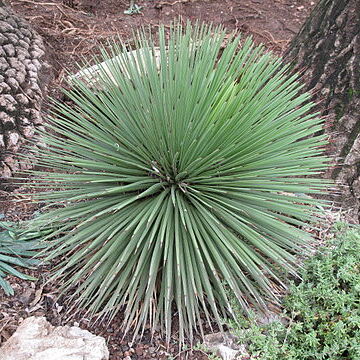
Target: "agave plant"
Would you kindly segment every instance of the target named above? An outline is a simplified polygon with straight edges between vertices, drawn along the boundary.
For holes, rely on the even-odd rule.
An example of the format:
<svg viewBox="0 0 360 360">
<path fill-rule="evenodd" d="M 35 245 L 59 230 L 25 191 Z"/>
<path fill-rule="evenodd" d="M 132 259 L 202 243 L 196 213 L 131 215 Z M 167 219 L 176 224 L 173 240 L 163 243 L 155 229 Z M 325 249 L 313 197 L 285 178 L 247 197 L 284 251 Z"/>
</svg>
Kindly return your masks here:
<svg viewBox="0 0 360 360">
<path fill-rule="evenodd" d="M 172 329 L 172 317 L 176 315 L 181 340 L 203 330 L 204 321 L 221 326 L 221 318 L 232 314 L 229 292 L 245 310 L 254 305 L 262 307 L 276 299 L 279 291 L 286 286 L 286 276 L 297 272 L 297 254 L 305 252 L 310 235 L 301 229 L 314 219 L 317 201 L 308 196 L 321 192 L 325 185 L 316 177 L 327 165 L 321 149 L 325 143 L 319 118 L 310 114 L 309 94 L 299 94 L 301 84 L 275 56 L 254 45 L 250 39 L 243 41 L 236 35 L 229 37 L 223 29 L 204 25 L 188 26 L 173 26 L 168 37 L 162 27 L 155 41 L 140 31 L 136 36 L 137 51 L 129 51 L 119 40 L 111 43 L 112 50 L 97 58 L 97 84 L 101 91 L 92 89 L 93 78 L 73 80 L 73 89 L 66 93 L 74 105 L 56 102 L 43 139 L 46 146 L 37 157 L 44 170 L 37 172 L 38 186 L 52 189 L 38 194 L 39 199 L 51 206 L 38 220 L 47 225 L 55 222 L 58 227 L 49 243 L 50 258 L 62 257 L 52 272 L 65 291 L 70 289 L 75 306 L 111 319 L 120 311 L 124 314 L 123 331 L 141 332 L 146 324 L 163 332 L 169 340 Z"/>
<path fill-rule="evenodd" d="M 15 224 L 16 223 L 0 221 L 0 226 L 3 230 L 0 233 L 0 288 L 2 288 L 6 295 L 14 295 L 14 291 L 10 283 L 6 280 L 6 276 L 11 275 L 26 280 L 35 280 L 37 279 L 18 270 L 18 268 L 33 268 L 41 262 L 37 259 L 35 257 L 43 247 L 38 238 L 46 234 L 44 232 L 36 231 L 25 231 Z"/>
</svg>

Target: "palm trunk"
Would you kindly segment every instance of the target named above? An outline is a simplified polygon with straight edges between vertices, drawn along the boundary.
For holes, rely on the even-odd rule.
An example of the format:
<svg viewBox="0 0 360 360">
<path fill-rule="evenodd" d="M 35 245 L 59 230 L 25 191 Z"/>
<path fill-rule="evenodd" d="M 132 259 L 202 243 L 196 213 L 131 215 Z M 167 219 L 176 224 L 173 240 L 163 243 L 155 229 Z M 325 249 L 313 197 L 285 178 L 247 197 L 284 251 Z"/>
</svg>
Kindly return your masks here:
<svg viewBox="0 0 360 360">
<path fill-rule="evenodd" d="M 24 151 L 26 140 L 33 139 L 35 130 L 42 122 L 40 111 L 45 85 L 49 76 L 49 68 L 44 62 L 44 47 L 41 37 L 33 31 L 27 23 L 12 13 L 0 0 L 0 179 L 9 178 L 19 171 L 32 166 L 31 159 L 27 159 L 17 156 Z"/>
</svg>

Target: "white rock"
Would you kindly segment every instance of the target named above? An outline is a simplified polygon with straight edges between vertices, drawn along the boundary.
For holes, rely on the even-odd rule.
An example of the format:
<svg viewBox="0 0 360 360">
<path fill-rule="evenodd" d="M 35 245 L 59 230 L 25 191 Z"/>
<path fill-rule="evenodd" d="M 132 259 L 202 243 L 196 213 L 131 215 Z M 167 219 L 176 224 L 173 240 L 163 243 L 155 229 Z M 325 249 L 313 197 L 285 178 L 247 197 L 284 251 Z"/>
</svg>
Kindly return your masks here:
<svg viewBox="0 0 360 360">
<path fill-rule="evenodd" d="M 145 73 L 148 66 L 147 62 L 150 60 L 153 67 L 157 68 L 159 70 L 161 66 L 162 56 L 160 48 L 158 47 L 148 48 L 144 47 L 139 49 L 129 51 L 125 51 L 114 57 L 108 59 L 100 63 L 83 69 L 67 78 L 70 83 L 74 83 L 74 80 L 79 80 L 81 81 L 91 88 L 102 90 L 103 85 L 113 85 L 118 86 L 118 82 L 116 79 L 116 73 L 121 73 L 130 79 L 129 69 L 137 69 L 141 75 Z M 190 47 L 191 51 L 194 51 L 199 43 L 194 43 L 192 42 Z"/>
<path fill-rule="evenodd" d="M 223 333 L 219 332 L 217 333 L 205 335 L 204 339 L 204 343 L 205 347 L 222 359 L 225 360 L 232 360 L 237 359 L 238 356 L 247 356 L 248 354 L 246 350 L 246 346 L 243 344 L 239 345 L 237 341 L 237 337 L 227 332 Z"/>
<path fill-rule="evenodd" d="M 217 349 L 217 355 L 222 358 L 220 359 L 227 360 L 234 360 L 238 354 L 239 352 L 239 350 L 235 350 L 227 346 L 220 344 Z"/>
<path fill-rule="evenodd" d="M 0 350 L 0 360 L 109 360 L 109 353 L 104 338 L 91 334 L 88 330 L 83 330 L 78 327 L 63 326 L 55 327 L 50 324 L 44 317 L 30 317 L 25 319 L 14 334 L 7 341 Z"/>
<path fill-rule="evenodd" d="M 102 88 L 102 84 L 113 84 L 118 87 L 116 76 L 114 78 L 114 73 L 119 72 L 130 78 L 128 70 L 128 66 L 135 67 L 141 72 L 141 66 L 144 66 L 149 49 L 141 48 L 141 49 L 125 52 L 115 57 L 109 59 L 103 62 L 81 70 L 77 73 L 68 77 L 68 81 L 71 82 L 76 79 L 80 80 L 89 86 L 100 90 Z M 161 57 L 159 48 L 154 48 L 155 61 L 155 65 L 158 69 L 160 66 L 160 59 Z"/>
</svg>

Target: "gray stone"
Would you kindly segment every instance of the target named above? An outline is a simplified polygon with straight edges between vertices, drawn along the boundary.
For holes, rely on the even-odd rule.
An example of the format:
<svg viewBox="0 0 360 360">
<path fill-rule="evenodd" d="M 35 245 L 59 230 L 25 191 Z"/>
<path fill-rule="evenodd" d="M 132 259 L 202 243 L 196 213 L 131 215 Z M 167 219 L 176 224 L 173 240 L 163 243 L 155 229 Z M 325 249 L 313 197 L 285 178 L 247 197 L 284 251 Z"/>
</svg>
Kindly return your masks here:
<svg viewBox="0 0 360 360">
<path fill-rule="evenodd" d="M 76 326 L 64 326 L 54 327 L 43 317 L 31 317 L 24 320 L 17 330 L 7 341 L 0 350 L 0 360 L 109 360 L 109 353 L 104 338 L 91 334 L 88 330 L 83 330 Z"/>
<path fill-rule="evenodd" d="M 112 69 L 114 66 L 118 67 L 122 71 L 125 76 L 130 77 L 130 75 L 128 72 L 126 63 L 132 63 L 139 68 L 139 64 L 143 59 L 145 53 L 146 55 L 146 49 L 139 49 L 130 51 L 114 57 L 99 64 L 97 64 L 81 70 L 73 75 L 69 75 L 68 79 L 70 83 L 75 80 L 79 80 L 83 82 L 92 88 L 101 89 L 104 83 L 109 83 L 109 81 L 117 86 L 117 82 L 114 77 Z M 156 66 L 160 69 L 161 56 L 159 48 L 154 48 Z M 106 73 L 106 77 L 101 76 L 101 72 L 103 76 Z"/>
<path fill-rule="evenodd" d="M 260 312 L 256 313 L 256 317 L 255 318 L 256 322 L 260 325 L 268 325 L 275 322 L 280 322 L 284 324 L 288 323 L 287 322 L 287 320 L 279 315 L 280 314 L 273 312 L 269 311 L 264 313 L 262 312 Z"/>
<path fill-rule="evenodd" d="M 216 333 L 205 335 L 204 340 L 204 346 L 210 351 L 214 353 L 219 357 L 224 360 L 233 360 L 239 357 L 248 356 L 245 345 L 241 344 L 238 344 L 237 337 L 232 334 L 228 332 L 219 332 Z"/>
</svg>

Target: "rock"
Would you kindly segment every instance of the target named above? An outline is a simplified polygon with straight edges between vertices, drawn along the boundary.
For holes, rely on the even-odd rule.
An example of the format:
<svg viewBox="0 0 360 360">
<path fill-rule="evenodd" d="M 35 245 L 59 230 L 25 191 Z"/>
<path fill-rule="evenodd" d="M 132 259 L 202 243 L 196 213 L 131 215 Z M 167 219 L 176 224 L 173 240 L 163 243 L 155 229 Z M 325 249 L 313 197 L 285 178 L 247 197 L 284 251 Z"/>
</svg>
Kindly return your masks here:
<svg viewBox="0 0 360 360">
<path fill-rule="evenodd" d="M 75 326 L 64 326 L 54 327 L 43 317 L 29 317 L 23 321 L 16 331 L 6 342 L 0 350 L 0 360 L 109 360 L 109 353 L 104 338 L 92 334 L 88 331 Z"/>
<path fill-rule="evenodd" d="M 239 352 L 240 351 L 232 349 L 227 346 L 219 344 L 217 350 L 217 355 L 222 358 L 220 359 L 227 360 L 231 360 L 236 359 L 237 356 Z"/>
<path fill-rule="evenodd" d="M 278 312 L 267 310 L 269 311 L 263 312 L 257 312 L 255 316 L 255 320 L 257 324 L 262 325 L 268 325 L 275 322 L 280 322 L 286 325 L 288 321 L 287 320 L 286 318 L 282 317 L 281 316 Z"/>
<path fill-rule="evenodd" d="M 248 356 L 245 345 L 241 344 L 239 345 L 237 341 L 237 337 L 227 332 L 219 332 L 217 333 L 209 334 L 204 336 L 204 346 L 219 357 L 224 360 L 233 360 L 240 357 Z"/>
<path fill-rule="evenodd" d="M 130 78 L 130 75 L 127 68 L 129 63 L 132 63 L 132 65 L 140 68 L 140 64 L 145 61 L 144 56 L 146 53 L 146 49 L 140 49 L 127 52 L 109 59 L 103 62 L 81 70 L 75 74 L 68 77 L 68 81 L 72 83 L 76 80 L 80 80 L 88 86 L 95 89 L 101 90 L 104 84 L 117 86 L 117 81 L 114 77 L 114 68 L 121 71 L 124 75 Z M 160 68 L 161 55 L 159 48 L 154 48 L 155 60 L 155 64 L 157 68 Z M 100 75 L 101 71 L 106 74 L 106 78 L 102 78 Z"/>
</svg>

